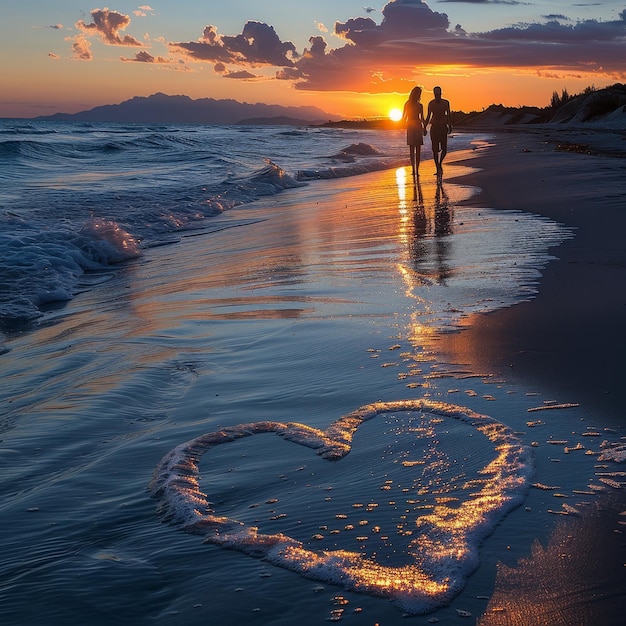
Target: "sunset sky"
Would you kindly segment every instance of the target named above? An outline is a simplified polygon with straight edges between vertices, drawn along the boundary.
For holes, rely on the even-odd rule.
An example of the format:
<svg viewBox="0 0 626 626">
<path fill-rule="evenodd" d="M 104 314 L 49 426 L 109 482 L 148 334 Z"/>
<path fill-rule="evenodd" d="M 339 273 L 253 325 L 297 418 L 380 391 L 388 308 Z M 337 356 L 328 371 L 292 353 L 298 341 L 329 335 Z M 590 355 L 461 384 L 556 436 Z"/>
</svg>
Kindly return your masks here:
<svg viewBox="0 0 626 626">
<path fill-rule="evenodd" d="M 401 106 L 414 84 L 425 86 L 425 100 L 431 99 L 433 85 L 441 85 L 454 110 L 479 110 L 491 104 L 546 106 L 554 91 L 576 93 L 591 85 L 599 87 L 626 80 L 626 0 L 545 0 L 396 0 L 366 3 L 347 0 L 284 1 L 234 0 L 156 0 L 147 4 L 110 0 L 110 7 L 73 0 L 27 0 L 22 3 L 0 0 L 0 117 L 32 117 L 59 112 L 75 112 L 154 93 L 289 105 L 315 105 L 332 114 L 348 117 L 385 116 L 392 107 Z"/>
</svg>

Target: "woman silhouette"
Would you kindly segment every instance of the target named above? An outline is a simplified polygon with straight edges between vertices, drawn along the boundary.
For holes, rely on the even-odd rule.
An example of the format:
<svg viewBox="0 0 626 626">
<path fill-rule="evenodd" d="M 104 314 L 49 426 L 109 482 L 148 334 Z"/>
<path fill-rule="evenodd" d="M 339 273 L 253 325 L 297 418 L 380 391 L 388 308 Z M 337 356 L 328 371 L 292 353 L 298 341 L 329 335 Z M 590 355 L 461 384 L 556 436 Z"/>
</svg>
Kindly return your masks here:
<svg viewBox="0 0 626 626">
<path fill-rule="evenodd" d="M 423 106 L 420 101 L 422 91 L 422 87 L 416 86 L 411 91 L 409 97 L 404 106 L 402 121 L 406 124 L 407 136 L 407 144 L 410 148 L 410 158 L 412 170 L 412 174 L 414 179 L 419 176 L 419 167 L 421 156 L 421 147 L 423 143 L 423 138 L 426 133 L 426 129 L 424 121 Z"/>
</svg>

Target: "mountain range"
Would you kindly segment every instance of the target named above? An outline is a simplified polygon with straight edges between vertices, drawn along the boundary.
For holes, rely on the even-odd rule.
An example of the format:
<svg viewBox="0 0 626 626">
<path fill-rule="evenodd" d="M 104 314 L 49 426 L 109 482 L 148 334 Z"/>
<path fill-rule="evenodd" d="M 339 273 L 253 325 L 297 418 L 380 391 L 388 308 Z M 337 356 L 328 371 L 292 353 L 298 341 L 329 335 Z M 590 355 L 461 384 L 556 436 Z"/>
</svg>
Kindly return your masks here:
<svg viewBox="0 0 626 626">
<path fill-rule="evenodd" d="M 300 125 L 319 124 L 333 120 L 338 120 L 338 116 L 327 113 L 318 107 L 310 106 L 287 106 L 259 103 L 252 104 L 229 99 L 204 98 L 195 100 L 185 95 L 167 95 L 163 93 L 157 93 L 147 97 L 136 97 L 118 104 L 99 106 L 92 109 L 76 113 L 58 113 L 48 116 L 39 116 L 38 120 L 101 122 L 172 123 L 211 124 L 267 124 Z"/>
<path fill-rule="evenodd" d="M 313 106 L 285 106 L 273 104 L 239 102 L 231 99 L 204 98 L 195 100 L 185 95 L 167 95 L 163 93 L 156 93 L 147 97 L 135 97 L 118 104 L 99 106 L 92 109 L 72 114 L 62 113 L 34 118 L 38 120 L 137 123 L 244 124 L 293 125 L 298 126 L 315 125 L 366 128 L 399 128 L 399 123 L 383 118 L 372 119 L 346 120 Z M 508 107 L 493 104 L 482 111 L 467 113 L 452 110 L 453 127 L 495 127 L 554 123 L 571 125 L 591 123 L 617 129 L 626 129 L 626 85 L 617 83 L 602 89 L 589 88 L 579 95 L 570 96 L 565 93 L 560 98 L 555 92 L 552 103 L 545 107 Z"/>
</svg>

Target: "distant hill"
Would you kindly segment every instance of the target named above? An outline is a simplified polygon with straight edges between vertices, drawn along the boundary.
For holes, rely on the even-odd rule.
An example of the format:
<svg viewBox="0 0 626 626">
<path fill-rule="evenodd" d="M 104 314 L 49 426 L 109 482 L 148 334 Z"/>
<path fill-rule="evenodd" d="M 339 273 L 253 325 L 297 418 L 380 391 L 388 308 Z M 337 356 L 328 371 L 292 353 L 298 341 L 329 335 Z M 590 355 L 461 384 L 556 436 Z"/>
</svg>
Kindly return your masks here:
<svg viewBox="0 0 626 626">
<path fill-rule="evenodd" d="M 157 93 L 147 97 L 136 97 L 118 104 L 101 106 L 74 114 L 61 113 L 34 118 L 40 120 L 107 122 L 222 124 L 287 125 L 298 126 L 309 125 L 354 128 L 388 129 L 401 128 L 402 124 L 385 119 L 343 120 L 314 106 L 287 106 L 258 103 L 252 104 L 229 99 L 219 99 L 207 98 L 194 100 L 187 96 Z M 544 107 L 507 107 L 494 103 L 482 111 L 468 113 L 452 111 L 453 127 L 490 128 L 547 123 L 570 125 L 586 124 L 590 123 L 616 129 L 626 128 L 626 86 L 619 83 L 602 89 L 588 89 L 584 93 L 569 97 L 563 102 Z"/>
<path fill-rule="evenodd" d="M 601 127 L 619 129 L 626 129 L 626 85 L 617 83 L 602 89 L 590 89 L 581 94 L 569 97 L 563 102 L 543 108 L 535 107 L 505 107 L 501 105 L 492 105 L 483 111 L 459 115 L 454 125 L 473 128 L 493 128 L 526 124 L 546 123 L 573 126 L 590 124 Z"/>
<path fill-rule="evenodd" d="M 259 103 L 252 104 L 229 99 L 216 100 L 212 98 L 195 99 L 182 95 L 167 95 L 160 92 L 147 97 L 135 97 L 119 104 L 99 106 L 89 110 L 73 114 L 61 113 L 35 118 L 39 120 L 135 123 L 168 123 L 229 124 L 250 123 L 250 119 L 254 119 L 258 123 L 302 125 L 307 124 L 318 124 L 338 118 L 314 106 L 289 107 L 278 105 Z"/>
</svg>

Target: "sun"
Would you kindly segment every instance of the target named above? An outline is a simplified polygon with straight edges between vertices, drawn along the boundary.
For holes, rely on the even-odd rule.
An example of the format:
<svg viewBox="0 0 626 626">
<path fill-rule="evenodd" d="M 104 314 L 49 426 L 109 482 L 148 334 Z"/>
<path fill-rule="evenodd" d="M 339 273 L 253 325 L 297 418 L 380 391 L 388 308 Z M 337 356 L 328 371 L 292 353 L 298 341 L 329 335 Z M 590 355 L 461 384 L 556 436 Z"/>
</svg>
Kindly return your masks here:
<svg viewBox="0 0 626 626">
<path fill-rule="evenodd" d="M 389 117 L 392 121 L 396 122 L 401 120 L 403 116 L 403 114 L 401 110 L 397 108 L 394 108 L 389 111 Z"/>
</svg>

